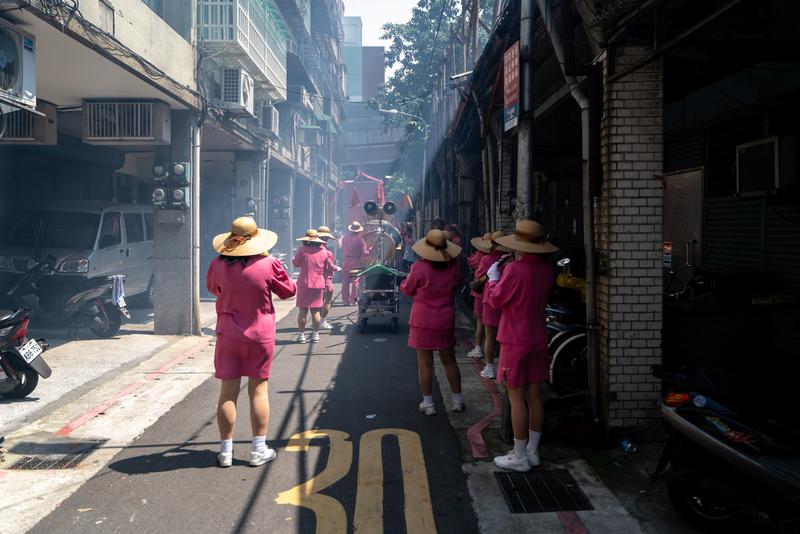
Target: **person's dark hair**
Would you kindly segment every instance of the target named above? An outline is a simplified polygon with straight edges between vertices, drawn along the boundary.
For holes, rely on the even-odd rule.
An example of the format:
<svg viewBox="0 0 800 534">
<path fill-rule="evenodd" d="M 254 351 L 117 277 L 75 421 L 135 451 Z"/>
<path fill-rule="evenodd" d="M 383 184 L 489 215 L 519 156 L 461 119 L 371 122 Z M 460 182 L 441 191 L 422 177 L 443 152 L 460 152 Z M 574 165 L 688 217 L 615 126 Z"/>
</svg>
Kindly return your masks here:
<svg viewBox="0 0 800 534">
<path fill-rule="evenodd" d="M 431 228 L 434 229 L 443 230 L 445 226 L 445 220 L 440 217 L 436 217 L 432 222 Z"/>
<path fill-rule="evenodd" d="M 222 260 L 231 265 L 235 263 L 241 263 L 242 266 L 246 266 L 250 259 L 254 256 L 228 256 L 220 253 L 219 258 Z"/>
<path fill-rule="evenodd" d="M 435 269 L 440 270 L 445 270 L 453 264 L 455 260 L 446 261 L 438 262 L 427 260 L 428 262 L 432 264 Z"/>
</svg>

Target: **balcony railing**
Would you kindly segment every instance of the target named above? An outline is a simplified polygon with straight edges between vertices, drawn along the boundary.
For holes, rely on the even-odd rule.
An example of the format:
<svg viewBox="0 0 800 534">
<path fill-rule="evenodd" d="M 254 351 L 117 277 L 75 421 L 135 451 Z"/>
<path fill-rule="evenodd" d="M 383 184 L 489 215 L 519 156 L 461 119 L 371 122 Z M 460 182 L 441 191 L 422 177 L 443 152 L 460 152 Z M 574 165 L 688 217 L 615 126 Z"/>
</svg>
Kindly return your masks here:
<svg viewBox="0 0 800 534">
<path fill-rule="evenodd" d="M 272 10 L 268 9 L 266 3 L 272 0 L 200 0 L 199 32 L 202 46 L 219 51 L 215 58 L 218 62 L 222 62 L 227 54 L 234 62 L 243 62 L 251 75 L 262 84 L 266 85 L 271 98 L 278 100 L 285 99 L 287 74 L 286 65 L 287 39 Z"/>
</svg>

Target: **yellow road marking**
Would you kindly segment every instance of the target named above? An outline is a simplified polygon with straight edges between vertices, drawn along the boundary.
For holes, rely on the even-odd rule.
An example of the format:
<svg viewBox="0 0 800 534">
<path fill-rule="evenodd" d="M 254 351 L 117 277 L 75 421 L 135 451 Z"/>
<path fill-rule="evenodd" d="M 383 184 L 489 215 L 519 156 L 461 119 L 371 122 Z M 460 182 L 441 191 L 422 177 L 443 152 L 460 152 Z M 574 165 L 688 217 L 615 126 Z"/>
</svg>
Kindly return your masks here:
<svg viewBox="0 0 800 534">
<path fill-rule="evenodd" d="M 301 484 L 279 494 L 275 503 L 306 507 L 313 511 L 316 517 L 316 534 L 338 534 L 347 532 L 347 515 L 341 503 L 334 498 L 318 493 L 346 476 L 350 469 L 353 455 L 352 444 L 348 441 L 349 435 L 342 431 L 320 429 L 307 431 L 293 435 L 290 440 L 285 450 L 291 452 L 302 452 L 308 450 L 310 440 L 327 437 L 330 442 L 330 451 L 325 468 L 316 476 Z"/>
<path fill-rule="evenodd" d="M 399 442 L 405 499 L 404 505 L 406 532 L 416 534 L 437 533 L 434 519 L 425 462 L 421 442 L 419 435 L 411 431 L 402 429 L 377 429 L 364 434 L 360 441 L 358 484 L 354 522 L 354 531 L 366 534 L 383 532 L 383 497 L 384 489 L 381 439 L 388 435 L 396 436 Z"/>
</svg>

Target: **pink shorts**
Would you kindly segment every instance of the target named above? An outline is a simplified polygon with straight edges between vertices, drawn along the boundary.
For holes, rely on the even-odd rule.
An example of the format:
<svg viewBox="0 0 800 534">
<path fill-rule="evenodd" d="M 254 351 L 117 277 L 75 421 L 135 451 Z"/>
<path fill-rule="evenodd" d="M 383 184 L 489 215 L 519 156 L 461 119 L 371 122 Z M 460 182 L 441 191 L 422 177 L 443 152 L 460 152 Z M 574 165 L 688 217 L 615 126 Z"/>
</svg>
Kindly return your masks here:
<svg viewBox="0 0 800 534">
<path fill-rule="evenodd" d="M 483 299 L 479 296 L 475 296 L 474 299 L 473 312 L 476 319 L 482 319 L 483 313 Z"/>
<path fill-rule="evenodd" d="M 301 308 L 321 308 L 323 305 L 323 297 L 324 289 L 315 289 L 297 286 L 296 305 Z"/>
<path fill-rule="evenodd" d="M 245 377 L 268 379 L 270 375 L 270 370 L 274 352 L 274 342 L 260 342 L 232 339 L 222 334 L 217 334 L 214 359 L 215 371 L 215 377 L 222 380 L 232 380 Z"/>
<path fill-rule="evenodd" d="M 503 343 L 501 347 L 497 379 L 501 383 L 505 380 L 508 387 L 516 388 L 523 387 L 530 383 L 542 382 L 549 380 L 549 356 L 546 344 L 534 347 Z"/>
<path fill-rule="evenodd" d="M 416 349 L 427 350 L 437 350 L 450 349 L 454 347 L 456 343 L 454 329 L 441 330 L 421 328 L 421 327 L 410 326 L 410 330 L 408 340 L 408 346 Z"/>
<path fill-rule="evenodd" d="M 502 311 L 496 309 L 484 302 L 482 310 L 482 319 L 483 323 L 487 326 L 498 327 L 500 322 Z"/>
</svg>

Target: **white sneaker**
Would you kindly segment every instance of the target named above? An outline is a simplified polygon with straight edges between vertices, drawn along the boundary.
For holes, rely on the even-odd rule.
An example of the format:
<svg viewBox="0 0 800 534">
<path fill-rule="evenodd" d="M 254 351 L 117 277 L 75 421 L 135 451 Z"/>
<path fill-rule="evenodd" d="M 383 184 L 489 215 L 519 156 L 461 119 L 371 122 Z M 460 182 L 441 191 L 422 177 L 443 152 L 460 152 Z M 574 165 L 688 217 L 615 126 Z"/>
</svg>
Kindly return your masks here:
<svg viewBox="0 0 800 534">
<path fill-rule="evenodd" d="M 311 341 L 312 343 L 316 343 L 319 342 L 320 338 L 319 332 L 317 331 L 313 331 L 311 337 Z"/>
<path fill-rule="evenodd" d="M 532 467 L 527 457 L 527 456 L 521 458 L 517 457 L 513 450 L 504 456 L 499 456 L 494 458 L 494 463 L 497 467 L 518 472 L 528 472 Z"/>
<path fill-rule="evenodd" d="M 277 454 L 275 450 L 267 447 L 262 451 L 251 451 L 250 456 L 250 460 L 249 465 L 254 467 L 262 465 L 275 459 Z"/>
<path fill-rule="evenodd" d="M 541 462 L 540 457 L 537 451 L 528 450 L 527 453 L 527 457 L 529 462 L 532 467 L 536 467 L 540 466 Z"/>
<path fill-rule="evenodd" d="M 495 379 L 496 377 L 496 373 L 493 365 L 491 364 L 487 364 L 481 372 L 480 375 L 482 378 L 491 379 Z"/>
<path fill-rule="evenodd" d="M 300 333 L 297 338 L 297 342 L 301 344 L 305 344 L 307 343 L 307 339 L 304 333 Z"/>
<path fill-rule="evenodd" d="M 320 324 L 320 329 L 327 330 L 332 330 L 333 328 L 333 326 L 325 320 Z"/>
<path fill-rule="evenodd" d="M 452 411 L 455 413 L 463 413 L 465 410 L 465 403 L 463 402 L 456 402 L 454 401 L 452 405 Z"/>
<path fill-rule="evenodd" d="M 226 468 L 232 466 L 233 457 L 233 453 L 225 453 L 219 452 L 217 458 L 219 467 Z"/>
<path fill-rule="evenodd" d="M 435 405 L 425 405 L 424 403 L 420 403 L 419 406 L 419 411 L 427 416 L 432 416 L 437 415 L 437 411 L 435 407 Z"/>
<path fill-rule="evenodd" d="M 484 355 L 480 347 L 476 346 L 470 351 L 467 354 L 468 357 L 474 359 L 481 359 L 485 356 Z"/>
</svg>

